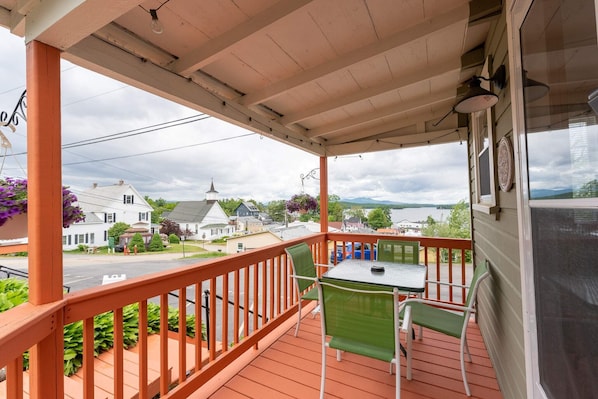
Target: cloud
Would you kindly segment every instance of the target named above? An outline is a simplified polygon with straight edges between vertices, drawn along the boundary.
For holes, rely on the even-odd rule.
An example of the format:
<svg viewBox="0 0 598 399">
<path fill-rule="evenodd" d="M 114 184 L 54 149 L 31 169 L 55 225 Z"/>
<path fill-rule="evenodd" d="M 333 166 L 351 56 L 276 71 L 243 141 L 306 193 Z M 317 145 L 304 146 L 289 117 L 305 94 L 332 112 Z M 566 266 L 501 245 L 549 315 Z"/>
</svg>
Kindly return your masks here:
<svg viewBox="0 0 598 399">
<path fill-rule="evenodd" d="M 121 133 L 185 118 L 200 119 L 200 113 L 63 61 L 61 78 L 63 145 L 104 137 L 108 140 L 89 145 L 63 149 L 63 182 L 76 192 L 85 190 L 95 183 L 102 185 L 116 184 L 121 179 L 133 185 L 142 195 L 170 200 L 203 200 L 212 180 L 221 198 L 254 199 L 263 202 L 288 198 L 302 190 L 314 195 L 319 194 L 319 180 L 310 177 L 302 180 L 300 176 L 320 167 L 318 157 L 211 117 L 167 128 L 155 127 L 154 131 L 126 136 Z M 468 197 L 468 173 L 466 145 L 451 144 L 366 154 L 329 159 L 329 192 L 344 198 L 368 197 L 379 200 L 427 203 L 453 203 Z M 0 38 L 4 51 L 0 66 L 0 110 L 11 111 L 25 87 L 25 47 L 21 39 L 0 28 Z M 26 151 L 26 123 L 22 122 L 16 133 L 8 135 L 15 153 Z M 7 157 L 3 174 L 23 175 L 16 161 L 26 168 L 26 156 Z"/>
</svg>

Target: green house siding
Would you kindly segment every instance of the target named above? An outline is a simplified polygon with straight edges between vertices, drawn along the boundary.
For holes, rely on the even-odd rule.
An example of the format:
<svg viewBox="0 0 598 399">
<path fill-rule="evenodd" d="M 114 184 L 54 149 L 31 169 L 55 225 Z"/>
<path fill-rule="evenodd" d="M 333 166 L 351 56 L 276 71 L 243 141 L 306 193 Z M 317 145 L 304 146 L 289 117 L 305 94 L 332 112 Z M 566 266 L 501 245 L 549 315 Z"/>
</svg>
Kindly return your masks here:
<svg viewBox="0 0 598 399">
<path fill-rule="evenodd" d="M 478 297 L 479 307 L 478 321 L 497 374 L 498 380 L 505 399 L 518 399 L 526 396 L 525 360 L 520 271 L 518 225 L 518 215 L 515 186 L 508 192 L 502 191 L 496 186 L 496 195 L 498 211 L 495 215 L 472 210 L 472 233 L 476 264 L 488 259 L 491 265 L 491 277 L 480 292 Z M 496 20 L 486 42 L 485 53 L 493 58 L 493 69 L 502 64 L 508 67 L 508 45 L 506 19 L 504 10 L 502 15 Z M 506 88 L 500 91 L 495 90 L 499 96 L 499 103 L 492 109 L 494 122 L 493 126 L 495 137 L 495 154 L 497 142 L 505 135 L 513 141 L 512 120 L 509 83 Z M 471 133 L 469 142 L 470 172 L 470 186 L 473 200 L 476 188 L 474 161 L 476 156 Z"/>
</svg>

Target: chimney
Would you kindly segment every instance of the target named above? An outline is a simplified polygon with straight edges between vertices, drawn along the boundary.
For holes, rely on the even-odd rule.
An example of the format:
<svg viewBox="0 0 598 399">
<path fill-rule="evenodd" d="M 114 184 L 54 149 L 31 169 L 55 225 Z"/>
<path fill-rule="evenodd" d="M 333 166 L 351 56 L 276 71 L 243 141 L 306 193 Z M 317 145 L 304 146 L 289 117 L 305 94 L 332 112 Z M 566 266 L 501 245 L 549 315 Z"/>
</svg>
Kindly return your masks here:
<svg viewBox="0 0 598 399">
<path fill-rule="evenodd" d="M 93 184 L 93 188 L 97 188 L 98 185 L 99 184 L 94 182 Z"/>
<path fill-rule="evenodd" d="M 124 180 L 121 179 L 121 181 L 120 179 L 118 185 L 123 185 L 124 184 Z"/>
</svg>

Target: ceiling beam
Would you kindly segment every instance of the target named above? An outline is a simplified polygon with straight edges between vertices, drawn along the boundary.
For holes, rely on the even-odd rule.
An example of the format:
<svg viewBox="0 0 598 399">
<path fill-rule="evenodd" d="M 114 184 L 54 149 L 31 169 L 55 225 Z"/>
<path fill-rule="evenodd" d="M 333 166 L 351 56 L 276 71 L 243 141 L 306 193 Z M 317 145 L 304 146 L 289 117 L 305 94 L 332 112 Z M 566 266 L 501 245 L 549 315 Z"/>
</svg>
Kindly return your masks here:
<svg viewBox="0 0 598 399">
<path fill-rule="evenodd" d="M 454 99 L 456 94 L 454 90 L 448 90 L 429 96 L 425 96 L 397 105 L 396 104 L 389 106 L 351 118 L 346 119 L 313 129 L 308 130 L 306 136 L 312 138 L 323 136 L 345 129 L 354 127 L 375 120 L 396 115 L 401 114 L 425 107 L 429 107 L 436 103 Z"/>
<path fill-rule="evenodd" d="M 62 50 L 67 49 L 78 42 L 137 6 L 143 1 L 139 0 L 71 0 L 67 1 L 59 0 L 38 1 L 34 7 L 30 9 L 26 17 L 25 32 L 25 38 L 26 42 L 37 40 Z"/>
<path fill-rule="evenodd" d="M 436 109 L 438 110 L 426 110 L 414 114 L 410 114 L 402 118 L 382 124 L 379 124 L 349 132 L 336 137 L 327 138 L 327 145 L 336 145 L 346 143 L 383 138 L 393 135 L 396 135 L 398 130 L 411 126 L 415 126 L 422 122 L 426 123 L 440 119 L 445 114 L 444 110 Z M 447 118 L 440 128 L 447 128 L 447 124 L 450 122 L 456 126 L 455 118 Z"/>
<path fill-rule="evenodd" d="M 259 91 L 247 94 L 239 102 L 244 105 L 251 105 L 261 103 L 297 87 L 315 80 L 321 77 L 346 68 L 416 40 L 420 40 L 438 31 L 460 22 L 467 21 L 469 17 L 469 5 L 464 5 L 444 14 L 431 18 L 415 26 L 399 32 L 373 44 L 350 52 L 291 77 L 271 84 Z"/>
<path fill-rule="evenodd" d="M 361 101 L 392 91 L 399 90 L 402 88 L 428 80 L 433 79 L 448 73 L 458 73 L 461 68 L 459 62 L 443 61 L 437 65 L 422 69 L 412 74 L 393 79 L 376 86 L 359 90 L 352 94 L 345 95 L 335 100 L 328 100 L 308 109 L 288 114 L 281 118 L 280 122 L 286 125 L 299 122 L 324 113 Z"/>
<path fill-rule="evenodd" d="M 371 140 L 363 142 L 356 142 L 344 144 L 332 145 L 327 145 L 326 157 L 358 154 L 391 150 L 413 147 L 420 147 L 424 145 L 429 145 L 442 144 L 466 140 L 467 134 L 466 128 L 452 129 L 423 133 L 416 132 L 391 139 L 377 140 Z"/>
<path fill-rule="evenodd" d="M 309 4 L 312 0 L 282 0 L 266 10 L 218 37 L 210 40 L 204 45 L 191 51 L 172 63 L 170 67 L 173 71 L 184 76 L 188 76 L 193 72 L 212 62 L 222 54 L 245 39 L 268 27 L 278 21 Z"/>
</svg>

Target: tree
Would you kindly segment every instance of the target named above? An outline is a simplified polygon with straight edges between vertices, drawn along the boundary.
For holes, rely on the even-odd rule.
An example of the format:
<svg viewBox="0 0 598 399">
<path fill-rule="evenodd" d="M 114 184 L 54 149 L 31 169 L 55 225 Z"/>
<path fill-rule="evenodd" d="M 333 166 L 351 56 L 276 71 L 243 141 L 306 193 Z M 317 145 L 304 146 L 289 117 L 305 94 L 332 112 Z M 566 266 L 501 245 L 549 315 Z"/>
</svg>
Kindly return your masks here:
<svg viewBox="0 0 598 399">
<path fill-rule="evenodd" d="M 244 200 L 239 198 L 237 199 L 230 198 L 230 199 L 219 200 L 218 203 L 219 203 L 221 207 L 227 215 L 227 216 L 231 216 L 235 215 L 235 211 L 236 209 L 240 204 L 244 202 Z"/>
<path fill-rule="evenodd" d="M 470 213 L 468 205 L 465 201 L 461 200 L 455 205 L 449 214 L 448 219 L 449 237 L 458 238 L 471 238 Z"/>
<path fill-rule="evenodd" d="M 145 244 L 143 239 L 140 233 L 135 233 L 129 242 L 128 246 L 131 251 L 134 251 L 135 246 L 137 246 L 138 253 L 139 252 L 145 252 Z"/>
<path fill-rule="evenodd" d="M 328 221 L 334 221 L 339 222 L 343 220 L 343 214 L 344 208 L 340 202 L 340 197 L 334 194 L 330 194 L 328 198 Z"/>
<path fill-rule="evenodd" d="M 151 219 L 151 223 L 158 224 L 162 218 L 163 211 L 172 211 L 178 202 L 169 202 L 162 198 L 155 200 L 152 199 L 148 196 L 143 197 L 153 209 Z"/>
<path fill-rule="evenodd" d="M 123 222 L 116 222 L 108 231 L 108 236 L 114 238 L 114 242 L 117 243 L 119 242 L 119 238 L 126 230 L 130 228 L 130 225 L 127 224 Z"/>
<path fill-rule="evenodd" d="M 178 236 L 179 238 L 183 234 L 178 224 L 174 222 L 169 219 L 163 219 L 160 223 L 161 227 L 159 232 L 162 234 L 166 234 L 169 235 L 174 234 Z"/>
<path fill-rule="evenodd" d="M 278 222 L 285 222 L 286 205 L 286 201 L 282 200 L 276 200 L 268 203 L 266 210 L 268 214 L 269 214 L 273 221 Z"/>
<path fill-rule="evenodd" d="M 149 251 L 152 252 L 158 251 L 162 251 L 164 250 L 164 246 L 161 239 L 159 234 L 155 233 L 152 237 L 152 238 L 149 245 Z"/>
<path fill-rule="evenodd" d="M 349 209 L 345 211 L 345 215 L 350 218 L 354 217 L 357 218 L 362 221 L 366 221 L 367 219 L 365 212 L 365 211 L 362 207 L 354 206 Z"/>
<path fill-rule="evenodd" d="M 371 228 L 375 230 L 382 228 L 386 228 L 392 226 L 392 221 L 390 215 L 390 209 L 386 208 L 375 208 L 369 212 L 368 217 L 368 223 Z"/>
</svg>

